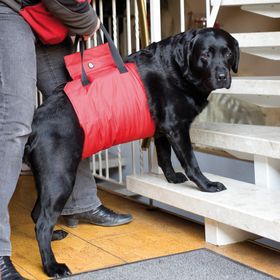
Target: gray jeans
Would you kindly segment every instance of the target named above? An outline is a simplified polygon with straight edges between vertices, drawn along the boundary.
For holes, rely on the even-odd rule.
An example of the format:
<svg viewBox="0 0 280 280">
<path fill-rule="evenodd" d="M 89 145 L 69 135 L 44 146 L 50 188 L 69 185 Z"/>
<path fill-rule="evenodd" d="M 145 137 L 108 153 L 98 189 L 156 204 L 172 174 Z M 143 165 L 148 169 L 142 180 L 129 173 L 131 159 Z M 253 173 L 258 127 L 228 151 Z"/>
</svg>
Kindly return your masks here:
<svg viewBox="0 0 280 280">
<path fill-rule="evenodd" d="M 44 46 L 36 42 L 34 35 L 28 24 L 17 14 L 5 5 L 0 3 L 0 163 L 0 256 L 11 256 L 10 230 L 8 206 L 15 189 L 21 168 L 24 147 L 31 130 L 31 124 L 35 107 L 36 84 L 46 98 L 52 94 L 54 88 L 67 80 L 67 73 L 64 66 L 63 57 L 71 51 L 71 42 L 67 40 L 61 44 L 54 46 Z M 82 212 L 97 208 L 101 203 L 96 194 L 96 185 L 94 179 L 91 174 L 88 160 L 83 160 L 79 166 L 76 181 L 72 195 L 69 199 L 63 211 L 64 215 Z"/>
</svg>

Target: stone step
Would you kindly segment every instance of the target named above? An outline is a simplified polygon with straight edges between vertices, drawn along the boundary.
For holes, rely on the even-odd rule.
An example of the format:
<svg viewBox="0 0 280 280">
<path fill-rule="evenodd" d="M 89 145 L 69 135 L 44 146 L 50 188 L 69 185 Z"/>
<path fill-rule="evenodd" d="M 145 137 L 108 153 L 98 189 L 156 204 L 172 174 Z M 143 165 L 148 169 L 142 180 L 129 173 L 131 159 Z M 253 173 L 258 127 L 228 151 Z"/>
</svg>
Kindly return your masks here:
<svg viewBox="0 0 280 280">
<path fill-rule="evenodd" d="M 232 84 L 230 89 L 221 89 L 214 91 L 218 93 L 228 94 L 251 103 L 261 106 L 266 107 L 280 107 L 280 76 L 275 76 L 271 77 L 233 77 Z"/>
<path fill-rule="evenodd" d="M 226 150 L 233 151 L 266 157 L 276 159 L 280 159 L 280 127 L 261 126 L 253 125 L 234 124 L 216 123 L 199 123 L 197 122 L 192 125 L 191 132 L 191 136 L 192 142 L 198 145 Z"/>
<path fill-rule="evenodd" d="M 280 1 L 272 0 L 221 0 L 221 6 L 241 6 L 241 9 L 250 12 L 273 18 L 279 18 L 280 16 Z M 219 2 L 216 0 L 212 0 L 211 3 L 213 5 L 217 4 Z"/>
<path fill-rule="evenodd" d="M 270 4 L 275 4 L 280 3 L 280 1 L 278 0 L 221 0 L 221 6 L 234 6 L 249 5 L 253 5 Z M 211 0 L 211 5 L 214 5 L 217 1 L 218 0 Z"/>
<path fill-rule="evenodd" d="M 212 221 L 216 221 L 227 226 L 240 229 L 246 232 L 248 232 L 280 242 L 280 202 L 279 204 L 280 191 L 266 189 L 250 184 L 210 174 L 205 174 L 210 180 L 222 182 L 227 188 L 227 190 L 219 193 L 208 193 L 202 192 L 191 182 L 186 182 L 182 184 L 171 184 L 167 182 L 163 175 L 157 175 L 150 173 L 140 175 L 127 176 L 127 186 L 128 190 L 141 195 L 204 217 Z"/>
<path fill-rule="evenodd" d="M 241 8 L 242 10 L 257 14 L 272 18 L 280 18 L 280 4 L 263 4 L 261 5 L 249 5 L 241 6 Z"/>
<path fill-rule="evenodd" d="M 241 51 L 247 53 L 258 56 L 273 60 L 280 60 L 280 32 L 276 32 L 264 32 L 242 33 L 234 33 L 231 35 L 238 40 Z"/>
</svg>

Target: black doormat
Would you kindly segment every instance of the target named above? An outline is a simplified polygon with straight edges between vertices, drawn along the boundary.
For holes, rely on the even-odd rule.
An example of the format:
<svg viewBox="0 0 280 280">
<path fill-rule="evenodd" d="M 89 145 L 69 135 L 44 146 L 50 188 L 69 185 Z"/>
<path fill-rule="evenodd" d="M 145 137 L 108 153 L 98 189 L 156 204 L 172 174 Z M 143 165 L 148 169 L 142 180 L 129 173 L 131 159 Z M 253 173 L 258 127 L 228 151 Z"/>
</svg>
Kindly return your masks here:
<svg viewBox="0 0 280 280">
<path fill-rule="evenodd" d="M 207 249 L 200 249 L 168 256 L 150 259 L 112 267 L 74 275 L 64 279 L 79 280 L 267 280 L 278 279 L 273 277 L 225 257 Z"/>
</svg>

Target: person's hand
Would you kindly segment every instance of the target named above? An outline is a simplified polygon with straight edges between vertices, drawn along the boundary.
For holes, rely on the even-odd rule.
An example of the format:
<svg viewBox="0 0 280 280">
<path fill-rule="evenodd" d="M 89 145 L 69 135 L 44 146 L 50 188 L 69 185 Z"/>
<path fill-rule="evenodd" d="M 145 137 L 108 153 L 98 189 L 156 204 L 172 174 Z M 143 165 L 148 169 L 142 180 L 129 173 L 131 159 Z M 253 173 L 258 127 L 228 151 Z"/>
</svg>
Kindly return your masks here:
<svg viewBox="0 0 280 280">
<path fill-rule="evenodd" d="M 91 37 L 97 32 L 100 27 L 100 20 L 101 19 L 97 18 L 97 24 L 95 29 L 92 34 L 88 35 L 83 35 L 83 39 L 86 40 L 87 40 Z"/>
</svg>

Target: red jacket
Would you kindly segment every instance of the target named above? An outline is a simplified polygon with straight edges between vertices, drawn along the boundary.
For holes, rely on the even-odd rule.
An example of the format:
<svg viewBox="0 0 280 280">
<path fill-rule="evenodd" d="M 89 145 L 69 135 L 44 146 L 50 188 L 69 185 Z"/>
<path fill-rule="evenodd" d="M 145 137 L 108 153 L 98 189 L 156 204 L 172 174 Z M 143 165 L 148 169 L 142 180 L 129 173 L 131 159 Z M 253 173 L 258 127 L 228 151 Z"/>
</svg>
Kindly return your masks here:
<svg viewBox="0 0 280 280">
<path fill-rule="evenodd" d="M 85 158 L 100 151 L 115 145 L 135 140 L 153 136 L 155 131 L 155 125 L 149 110 L 146 92 L 137 70 L 136 65 L 132 63 L 125 64 L 128 72 L 120 74 L 113 61 L 108 48 L 108 44 L 94 48 L 96 59 L 84 56 L 84 65 L 91 83 L 89 86 L 83 87 L 80 79 L 81 65 L 74 62 L 75 54 L 67 56 L 65 62 L 73 81 L 69 82 L 64 89 L 70 100 L 75 110 L 85 134 L 84 148 L 82 157 Z M 90 70 L 90 59 L 94 59 L 94 67 Z M 104 55 L 104 47 L 108 56 Z"/>
<path fill-rule="evenodd" d="M 97 15 L 89 4 L 90 0 L 27 0 L 23 0 L 19 4 L 17 0 L 0 0 L 8 6 L 20 13 L 24 19 L 28 22 L 40 40 L 45 44 L 56 44 L 62 42 L 67 36 L 69 31 L 74 34 L 83 35 L 91 35 L 96 29 L 98 21 Z"/>
</svg>

